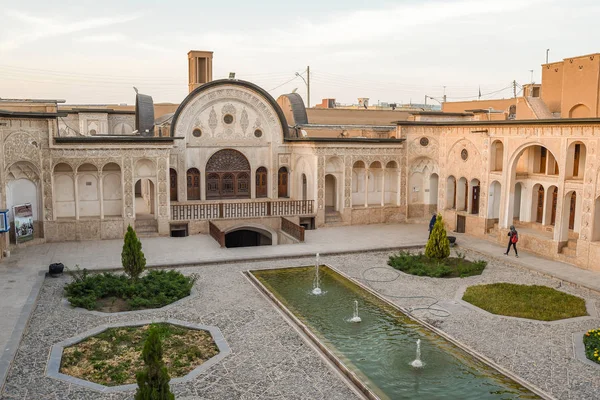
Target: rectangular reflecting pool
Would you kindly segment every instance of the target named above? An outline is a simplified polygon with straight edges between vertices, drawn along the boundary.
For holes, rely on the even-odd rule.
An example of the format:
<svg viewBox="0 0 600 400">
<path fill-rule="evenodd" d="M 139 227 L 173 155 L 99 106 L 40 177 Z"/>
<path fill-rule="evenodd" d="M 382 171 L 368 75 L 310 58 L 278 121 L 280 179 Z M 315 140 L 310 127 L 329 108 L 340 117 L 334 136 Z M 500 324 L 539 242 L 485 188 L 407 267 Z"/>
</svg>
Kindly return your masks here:
<svg viewBox="0 0 600 400">
<path fill-rule="evenodd" d="M 537 395 L 480 361 L 445 339 L 414 321 L 398 310 L 328 267 L 324 266 L 319 269 L 322 294 L 312 295 L 315 267 L 302 267 L 270 270 L 250 271 L 284 306 L 309 328 L 312 333 L 353 373 L 374 393 L 382 399 L 478 399 L 540 399 Z M 422 367 L 418 368 L 410 364 L 416 359 L 417 339 L 419 339 Z M 350 322 L 354 315 L 355 300 L 358 302 L 358 312 L 361 322 Z"/>
</svg>

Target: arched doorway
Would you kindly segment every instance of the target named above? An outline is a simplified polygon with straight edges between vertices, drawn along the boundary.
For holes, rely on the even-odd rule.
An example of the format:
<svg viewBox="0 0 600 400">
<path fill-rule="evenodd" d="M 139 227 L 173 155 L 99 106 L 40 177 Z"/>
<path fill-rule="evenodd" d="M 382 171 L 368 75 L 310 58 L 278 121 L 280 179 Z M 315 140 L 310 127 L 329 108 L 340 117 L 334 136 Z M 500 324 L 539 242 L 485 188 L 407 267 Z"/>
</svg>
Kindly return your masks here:
<svg viewBox="0 0 600 400">
<path fill-rule="evenodd" d="M 155 186 L 151 179 L 143 178 L 135 182 L 136 193 L 135 200 L 135 209 L 136 219 L 142 219 L 153 218 L 155 214 Z"/>
<path fill-rule="evenodd" d="M 303 173 L 302 176 L 302 200 L 307 200 L 307 179 L 306 174 Z"/>
<path fill-rule="evenodd" d="M 261 167 L 256 170 L 256 198 L 263 198 L 267 197 L 268 191 L 268 186 L 267 182 L 268 172 L 265 167 Z"/>
<path fill-rule="evenodd" d="M 170 178 L 170 201 L 172 202 L 176 202 L 178 197 L 177 188 L 177 173 L 174 169 L 170 168 L 169 172 Z"/>
<path fill-rule="evenodd" d="M 457 198 L 456 194 L 457 188 L 457 184 L 456 180 L 454 176 L 450 176 L 447 178 L 446 191 L 446 208 L 449 209 L 456 209 L 456 202 Z"/>
<path fill-rule="evenodd" d="M 430 175 L 429 182 L 429 195 L 428 204 L 430 204 L 430 211 L 433 212 L 437 211 L 438 199 L 438 191 L 439 179 L 438 174 L 434 173 Z"/>
<path fill-rule="evenodd" d="M 456 202 L 456 207 L 457 211 L 467 211 L 468 193 L 468 187 L 466 178 L 462 177 L 458 181 L 457 185 L 456 196 L 457 201 Z"/>
<path fill-rule="evenodd" d="M 520 220 L 521 216 L 521 211 L 522 189 L 522 185 L 519 181 L 519 183 L 516 183 L 515 187 L 514 198 L 514 203 L 513 218 L 517 220 Z M 514 222 L 514 220 L 511 220 L 510 222 L 511 226 Z"/>
<path fill-rule="evenodd" d="M 330 174 L 325 175 L 325 206 L 326 212 L 330 212 L 337 211 L 337 207 L 336 206 L 337 202 L 336 183 L 336 178 Z"/>
<path fill-rule="evenodd" d="M 575 216 L 577 200 L 576 192 L 572 192 L 570 197 L 569 210 L 569 216 L 568 229 L 572 231 L 575 227 Z"/>
<path fill-rule="evenodd" d="M 286 167 L 281 167 L 278 172 L 278 197 L 280 198 L 284 198 L 288 197 L 288 179 L 289 175 L 288 171 Z"/>
<path fill-rule="evenodd" d="M 229 248 L 244 247 L 249 247 L 271 245 L 273 244 L 272 236 L 270 232 L 246 227 L 233 230 L 225 234 L 225 247 Z"/>
<path fill-rule="evenodd" d="M 8 168 L 6 197 L 9 219 L 11 225 L 10 236 L 10 242 L 15 242 L 14 231 L 14 220 L 13 207 L 29 203 L 31 205 L 33 224 L 33 235 L 23 235 L 22 239 L 30 240 L 34 237 L 43 237 L 43 232 L 39 229 L 40 209 L 41 200 L 40 197 L 38 172 L 36 167 L 27 162 L 19 162 L 12 165 Z"/>
<path fill-rule="evenodd" d="M 480 182 L 478 179 L 474 179 L 470 182 L 471 190 L 471 196 L 470 200 L 471 210 L 471 214 L 479 214 L 480 196 Z"/>
<path fill-rule="evenodd" d="M 550 224 L 554 226 L 556 221 L 557 199 L 558 201 L 558 189 L 555 185 L 553 189 L 549 192 L 553 195 L 549 196 L 549 198 L 551 202 L 551 207 Z"/>
<path fill-rule="evenodd" d="M 211 156 L 206 165 L 206 199 L 237 199 L 250 198 L 250 174 L 251 172 L 250 165 L 247 159 L 241 152 L 231 149 L 224 149 L 217 152 Z"/>
<path fill-rule="evenodd" d="M 187 172 L 187 200 L 200 200 L 200 171 L 196 168 L 190 168 Z M 175 178 L 176 181 L 176 175 Z"/>
<path fill-rule="evenodd" d="M 501 185 L 498 181 L 494 181 L 490 187 L 489 199 L 488 204 L 488 219 L 498 220 L 500 211 L 501 186 Z"/>
<path fill-rule="evenodd" d="M 534 194 L 536 199 L 532 202 L 534 207 L 535 217 L 535 223 L 543 223 L 544 201 L 544 197 L 545 193 L 544 189 L 542 185 L 535 185 L 533 195 Z M 536 188 L 535 186 L 537 186 L 537 190 Z"/>
</svg>

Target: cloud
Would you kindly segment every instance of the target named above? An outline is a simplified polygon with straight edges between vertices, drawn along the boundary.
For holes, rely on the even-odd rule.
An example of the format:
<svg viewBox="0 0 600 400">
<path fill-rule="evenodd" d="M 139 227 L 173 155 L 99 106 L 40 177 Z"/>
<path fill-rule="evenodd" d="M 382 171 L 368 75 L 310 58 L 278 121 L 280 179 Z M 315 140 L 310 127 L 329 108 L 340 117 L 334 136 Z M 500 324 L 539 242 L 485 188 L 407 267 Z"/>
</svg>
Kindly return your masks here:
<svg viewBox="0 0 600 400">
<path fill-rule="evenodd" d="M 111 17 L 102 17 L 85 19 L 74 22 L 66 22 L 52 18 L 40 17 L 16 10 L 4 10 L 5 17 L 12 18 L 28 25 L 27 33 L 21 34 L 14 34 L 8 39 L 4 39 L 0 41 L 0 50 L 11 50 L 16 49 L 28 43 L 36 41 L 40 39 L 61 36 L 114 25 L 130 22 L 139 18 L 139 15 L 119 15 Z"/>
<path fill-rule="evenodd" d="M 117 34 L 95 35 L 84 36 L 75 40 L 78 42 L 85 43 L 107 43 L 127 41 L 128 37 L 122 34 L 116 33 Z"/>
<path fill-rule="evenodd" d="M 178 35 L 178 40 L 184 43 L 208 43 L 213 48 L 223 48 L 240 47 L 251 52 L 260 51 L 265 53 L 286 50 L 295 52 L 310 49 L 334 46 L 376 45 L 378 41 L 393 39 L 414 39 L 416 35 L 429 35 L 426 30 L 418 31 L 418 27 L 431 26 L 447 21 L 456 21 L 462 18 L 474 17 L 487 14 L 510 13 L 541 3 L 541 0 L 515 0 L 493 1 L 471 0 L 443 1 L 439 1 L 397 5 L 371 10 L 360 10 L 329 15 L 326 20 L 319 21 L 304 19 L 288 22 L 285 28 L 260 30 L 252 32 L 209 32 L 199 35 Z"/>
</svg>

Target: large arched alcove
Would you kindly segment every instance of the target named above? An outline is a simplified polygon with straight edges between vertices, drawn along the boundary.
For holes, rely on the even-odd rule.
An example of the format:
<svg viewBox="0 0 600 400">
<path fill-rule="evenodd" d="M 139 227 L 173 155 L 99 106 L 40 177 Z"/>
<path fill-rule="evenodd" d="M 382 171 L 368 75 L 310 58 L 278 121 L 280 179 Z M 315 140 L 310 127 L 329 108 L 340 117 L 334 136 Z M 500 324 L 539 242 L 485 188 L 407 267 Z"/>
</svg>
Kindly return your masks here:
<svg viewBox="0 0 600 400">
<path fill-rule="evenodd" d="M 74 177 L 74 172 L 71 166 L 65 163 L 58 163 L 53 170 L 53 188 L 55 207 L 55 214 L 56 218 L 75 218 L 76 214 Z"/>
<path fill-rule="evenodd" d="M 490 186 L 489 193 L 488 205 L 487 206 L 488 210 L 488 214 L 487 218 L 498 221 L 500 212 L 501 186 L 501 184 L 497 181 L 493 181 Z"/>
<path fill-rule="evenodd" d="M 14 220 L 13 207 L 27 204 L 31 204 L 33 227 L 33 235 L 43 237 L 43 233 L 39 228 L 39 223 L 42 215 L 41 208 L 42 202 L 40 188 L 39 172 L 36 166 L 28 162 L 22 161 L 12 164 L 7 168 L 6 205 L 9 211 L 9 222 L 14 226 Z M 11 241 L 14 241 L 13 233 L 15 229 L 11 229 Z M 24 231 L 30 228 L 23 225 Z"/>
<path fill-rule="evenodd" d="M 343 206 L 341 193 L 343 193 L 343 184 L 344 164 L 340 157 L 334 156 L 335 157 L 330 157 L 326 160 L 325 169 L 325 197 L 326 211 L 333 212 L 341 210 Z"/>
<path fill-rule="evenodd" d="M 101 188 L 102 196 L 102 204 L 101 202 L 103 216 L 122 216 L 123 207 L 122 200 L 123 195 L 121 169 L 119 165 L 115 163 L 108 163 L 102 167 L 102 184 Z"/>
<path fill-rule="evenodd" d="M 250 178 L 251 170 L 250 165 L 246 157 L 239 151 L 232 149 L 225 149 L 215 152 L 209 159 L 206 165 L 206 197 L 208 200 L 215 199 L 241 199 L 250 198 L 251 194 L 250 185 Z"/>
<path fill-rule="evenodd" d="M 500 225 L 505 228 L 513 224 L 515 219 L 523 221 L 535 221 L 539 218 L 537 208 L 539 204 L 543 218 L 544 201 L 538 202 L 539 189 L 538 185 L 552 179 L 558 179 L 559 170 L 556 156 L 551 150 L 537 143 L 528 143 L 517 149 L 510 158 L 508 166 L 508 187 L 512 189 L 507 195 L 502 208 L 505 212 Z M 521 202 L 526 206 L 521 208 Z"/>
</svg>

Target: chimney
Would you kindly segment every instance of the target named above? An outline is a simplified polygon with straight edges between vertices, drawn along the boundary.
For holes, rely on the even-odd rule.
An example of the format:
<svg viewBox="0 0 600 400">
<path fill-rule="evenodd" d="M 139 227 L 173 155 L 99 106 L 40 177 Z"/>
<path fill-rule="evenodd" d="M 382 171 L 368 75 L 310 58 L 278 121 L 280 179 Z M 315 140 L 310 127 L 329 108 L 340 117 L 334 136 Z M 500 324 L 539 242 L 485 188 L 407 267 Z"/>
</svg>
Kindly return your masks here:
<svg viewBox="0 0 600 400">
<path fill-rule="evenodd" d="M 189 74 L 188 81 L 188 86 L 189 92 L 191 92 L 200 86 L 211 81 L 212 81 L 212 66 L 213 52 L 207 51 L 202 51 L 192 50 L 188 52 L 188 70 Z"/>
</svg>

